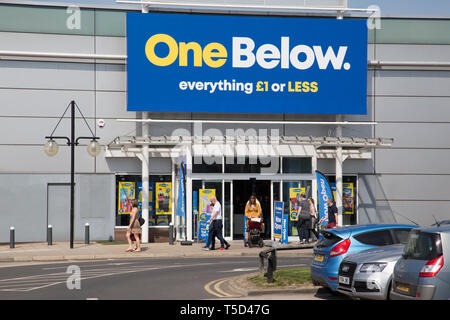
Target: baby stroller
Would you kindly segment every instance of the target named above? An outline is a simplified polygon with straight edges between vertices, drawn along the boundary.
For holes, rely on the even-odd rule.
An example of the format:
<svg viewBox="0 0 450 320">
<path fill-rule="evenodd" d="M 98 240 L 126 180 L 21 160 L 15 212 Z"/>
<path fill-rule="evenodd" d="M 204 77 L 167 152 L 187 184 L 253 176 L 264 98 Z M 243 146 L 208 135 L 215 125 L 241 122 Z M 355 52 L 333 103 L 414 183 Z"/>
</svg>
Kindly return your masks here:
<svg viewBox="0 0 450 320">
<path fill-rule="evenodd" d="M 254 245 L 259 245 L 257 246 L 262 247 L 264 246 L 264 242 L 261 236 L 262 232 L 262 223 L 261 218 L 250 218 L 248 226 L 249 230 L 249 234 L 248 245 L 250 248 Z"/>
</svg>

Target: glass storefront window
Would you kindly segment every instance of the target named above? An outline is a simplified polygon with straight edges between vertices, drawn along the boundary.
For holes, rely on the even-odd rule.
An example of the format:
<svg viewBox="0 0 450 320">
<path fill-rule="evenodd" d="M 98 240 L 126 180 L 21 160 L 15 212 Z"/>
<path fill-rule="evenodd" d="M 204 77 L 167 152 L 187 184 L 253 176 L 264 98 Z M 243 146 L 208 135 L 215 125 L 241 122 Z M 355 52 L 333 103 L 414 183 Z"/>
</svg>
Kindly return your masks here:
<svg viewBox="0 0 450 320">
<path fill-rule="evenodd" d="M 290 216 L 291 211 L 291 207 L 293 209 L 299 198 L 301 193 L 305 193 L 307 198 L 312 196 L 312 180 L 297 180 L 295 181 L 283 181 L 282 185 L 283 191 L 284 213 Z M 291 217 L 290 217 L 288 227 L 288 236 L 298 236 L 296 225 L 296 221 L 291 220 Z"/>
<path fill-rule="evenodd" d="M 196 207 L 200 215 L 201 208 L 200 207 L 201 196 L 200 189 L 210 189 L 214 190 L 213 194 L 214 194 L 222 207 L 222 213 L 225 218 L 227 207 L 227 203 L 222 203 L 222 180 L 192 180 L 192 200 L 197 199 L 198 203 L 194 205 L 193 203 L 193 208 Z M 198 233 L 198 216 L 194 214 L 193 218 L 192 233 L 196 239 Z M 196 196 L 193 194 L 196 193 Z"/>
<path fill-rule="evenodd" d="M 149 178 L 149 226 L 167 226 L 170 224 L 172 217 L 171 213 L 172 201 L 172 190 L 171 175 L 151 175 Z M 139 202 L 139 213 L 142 214 L 142 209 L 141 176 L 137 175 L 118 175 L 116 178 L 116 226 L 128 226 L 130 221 L 131 200 L 136 198 Z"/>
<path fill-rule="evenodd" d="M 342 217 L 343 219 L 343 225 L 355 225 L 357 222 L 357 196 L 357 176 L 343 176 L 343 193 L 342 197 L 343 205 L 343 213 Z M 336 189 L 336 178 L 333 174 L 333 176 L 327 176 L 334 193 Z"/>
</svg>

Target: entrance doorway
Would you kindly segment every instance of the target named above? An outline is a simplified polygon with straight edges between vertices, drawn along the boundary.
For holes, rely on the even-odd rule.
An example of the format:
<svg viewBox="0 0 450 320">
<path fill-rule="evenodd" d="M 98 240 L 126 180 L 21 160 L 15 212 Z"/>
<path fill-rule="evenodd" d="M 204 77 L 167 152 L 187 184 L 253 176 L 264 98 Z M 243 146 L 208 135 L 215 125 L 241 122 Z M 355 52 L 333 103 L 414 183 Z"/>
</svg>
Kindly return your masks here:
<svg viewBox="0 0 450 320">
<path fill-rule="evenodd" d="M 271 239 L 271 199 L 270 195 L 271 187 L 271 180 L 261 180 L 251 179 L 249 180 L 233 180 L 233 239 L 244 239 L 244 224 L 245 206 L 252 193 L 255 193 L 261 205 L 265 228 L 265 232 L 263 235 L 264 239 Z"/>
</svg>

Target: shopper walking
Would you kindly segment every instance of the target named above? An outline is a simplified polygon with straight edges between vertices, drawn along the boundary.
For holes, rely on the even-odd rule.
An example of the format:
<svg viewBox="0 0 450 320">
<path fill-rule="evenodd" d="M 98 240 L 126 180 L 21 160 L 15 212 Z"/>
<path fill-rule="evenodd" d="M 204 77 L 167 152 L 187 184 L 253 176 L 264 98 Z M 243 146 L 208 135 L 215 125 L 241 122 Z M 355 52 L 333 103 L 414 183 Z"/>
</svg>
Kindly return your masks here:
<svg viewBox="0 0 450 320">
<path fill-rule="evenodd" d="M 214 250 L 215 244 L 215 236 L 220 240 L 221 246 L 220 250 L 228 249 L 231 245 L 223 238 L 222 231 L 222 214 L 221 205 L 215 196 L 212 196 L 210 199 L 211 203 L 213 206 L 211 218 L 208 222 L 210 224 L 208 238 L 208 242 L 205 250 Z"/>
<path fill-rule="evenodd" d="M 336 228 L 337 226 L 338 214 L 338 210 L 336 206 L 334 201 L 330 198 L 327 199 L 328 209 L 328 223 L 326 227 L 328 229 Z"/>
<path fill-rule="evenodd" d="M 310 231 L 311 217 L 310 213 L 311 211 L 310 207 L 310 203 L 307 199 L 306 201 L 306 196 L 303 192 L 300 197 L 300 201 L 297 218 L 297 225 L 296 225 L 300 241 L 300 243 L 309 243 L 310 234 L 309 229 Z"/>
<path fill-rule="evenodd" d="M 130 221 L 129 225 L 127 229 L 126 237 L 128 241 L 129 245 L 128 250 L 127 248 L 126 252 L 140 252 L 141 250 L 140 241 L 141 231 L 141 227 L 139 222 L 138 201 L 134 198 L 131 202 L 132 208 L 130 215 Z M 133 239 L 136 243 L 136 247 L 134 249 L 132 243 Z"/>
<path fill-rule="evenodd" d="M 317 218 L 317 214 L 314 199 L 311 197 L 309 197 L 308 200 L 310 204 L 310 214 L 311 218 L 310 229 L 310 235 L 312 232 L 315 236 L 317 241 L 319 239 L 319 235 L 316 229 L 318 217 Z"/>
<path fill-rule="evenodd" d="M 252 194 L 245 207 L 246 225 L 247 230 L 246 232 L 246 236 L 245 247 L 249 246 L 248 245 L 249 237 L 249 223 L 251 218 L 262 218 L 262 211 L 261 206 L 255 194 Z"/>
</svg>

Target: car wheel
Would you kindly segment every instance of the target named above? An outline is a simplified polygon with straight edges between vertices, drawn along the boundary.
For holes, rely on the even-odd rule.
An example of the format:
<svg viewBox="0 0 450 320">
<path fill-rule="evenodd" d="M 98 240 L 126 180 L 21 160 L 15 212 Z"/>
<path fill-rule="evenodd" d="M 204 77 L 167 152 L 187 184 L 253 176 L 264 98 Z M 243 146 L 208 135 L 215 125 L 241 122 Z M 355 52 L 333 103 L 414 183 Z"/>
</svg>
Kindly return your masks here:
<svg viewBox="0 0 450 320">
<path fill-rule="evenodd" d="M 388 287 L 386 296 L 386 300 L 391 300 L 390 297 L 390 295 L 391 293 L 393 280 L 391 280 Z"/>
</svg>

